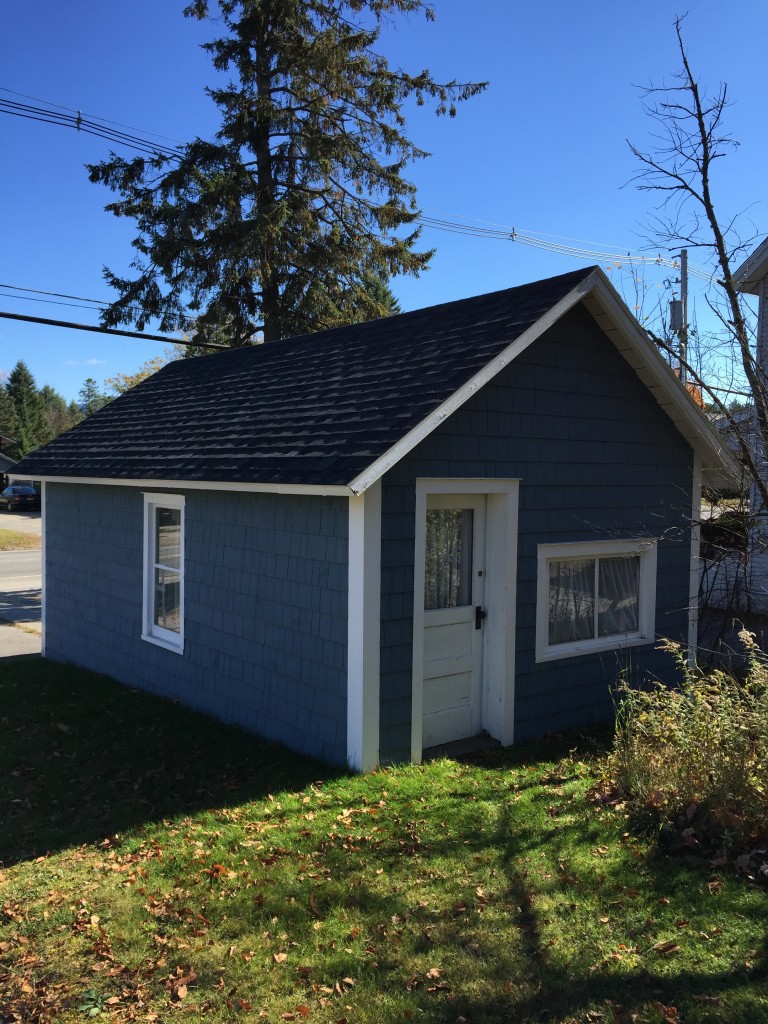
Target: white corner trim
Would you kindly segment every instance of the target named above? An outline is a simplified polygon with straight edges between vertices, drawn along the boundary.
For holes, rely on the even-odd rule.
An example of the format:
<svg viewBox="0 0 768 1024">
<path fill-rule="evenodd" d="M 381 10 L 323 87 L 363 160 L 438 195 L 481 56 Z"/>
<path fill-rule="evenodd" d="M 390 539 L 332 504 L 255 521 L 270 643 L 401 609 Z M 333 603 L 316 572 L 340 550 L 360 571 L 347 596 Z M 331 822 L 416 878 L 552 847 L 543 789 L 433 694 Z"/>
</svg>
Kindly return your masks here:
<svg viewBox="0 0 768 1024">
<path fill-rule="evenodd" d="M 699 598 L 702 568 L 700 557 L 700 533 L 702 490 L 702 476 L 701 457 L 694 451 L 693 465 L 691 527 L 689 597 L 688 650 L 688 662 L 692 668 L 697 659 L 699 614 Z"/>
<path fill-rule="evenodd" d="M 47 598 L 46 574 L 47 526 L 46 508 L 47 502 L 46 484 L 43 480 L 41 484 L 41 657 L 46 657 L 46 637 L 47 633 L 46 626 Z"/>
<path fill-rule="evenodd" d="M 379 762 L 380 690 L 381 536 L 381 483 L 377 480 L 363 495 L 349 497 L 348 536 L 348 668 L 347 691 L 347 763 L 352 770 L 365 772 L 375 769 Z"/>
<path fill-rule="evenodd" d="M 35 479 L 55 483 L 132 487 L 141 489 L 146 488 L 168 488 L 176 490 L 197 490 L 283 494 L 288 495 L 311 495 L 348 497 L 352 492 L 348 486 L 344 485 L 267 484 L 243 482 L 202 481 L 145 479 L 135 479 L 88 477 L 47 476 L 36 476 Z"/>
<path fill-rule="evenodd" d="M 432 491 L 432 486 L 439 487 L 438 481 L 417 479 L 415 501 L 414 586 L 412 664 L 411 741 L 411 763 L 421 764 L 423 755 L 423 690 L 424 668 L 424 613 L 425 591 L 426 535 L 426 516 L 428 493 L 451 493 L 447 491 Z M 461 482 L 457 480 L 452 483 L 458 488 Z"/>
<path fill-rule="evenodd" d="M 353 493 L 362 493 L 376 480 L 380 478 L 480 389 L 523 352 L 538 338 L 593 289 L 598 271 L 594 271 L 550 309 L 452 395 L 357 477 L 348 484 Z"/>
<path fill-rule="evenodd" d="M 657 578 L 657 542 L 655 538 L 639 538 L 628 540 L 608 540 L 539 544 L 537 550 L 537 592 L 535 638 L 535 662 L 539 663 L 654 643 Z M 549 576 L 548 565 L 551 560 L 605 558 L 640 554 L 639 605 L 639 629 L 633 632 L 555 644 L 549 643 Z"/>
</svg>

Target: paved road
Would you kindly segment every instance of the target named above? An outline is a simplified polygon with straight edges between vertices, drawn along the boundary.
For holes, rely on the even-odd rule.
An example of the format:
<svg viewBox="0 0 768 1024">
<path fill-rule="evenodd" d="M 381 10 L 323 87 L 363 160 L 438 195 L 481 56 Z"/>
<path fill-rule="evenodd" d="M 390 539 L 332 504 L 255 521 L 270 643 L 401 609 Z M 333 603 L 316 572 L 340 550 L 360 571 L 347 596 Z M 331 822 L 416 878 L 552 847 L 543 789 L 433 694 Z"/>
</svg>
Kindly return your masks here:
<svg viewBox="0 0 768 1024">
<path fill-rule="evenodd" d="M 39 550 L 32 551 L 0 552 L 0 619 L 18 622 L 40 622 L 41 564 L 41 554 Z"/>
<path fill-rule="evenodd" d="M 41 645 L 40 630 L 41 550 L 32 551 L 0 552 L 0 658 L 17 655 L 39 653 Z M 7 625 L 7 622 L 23 623 L 22 627 Z"/>
</svg>

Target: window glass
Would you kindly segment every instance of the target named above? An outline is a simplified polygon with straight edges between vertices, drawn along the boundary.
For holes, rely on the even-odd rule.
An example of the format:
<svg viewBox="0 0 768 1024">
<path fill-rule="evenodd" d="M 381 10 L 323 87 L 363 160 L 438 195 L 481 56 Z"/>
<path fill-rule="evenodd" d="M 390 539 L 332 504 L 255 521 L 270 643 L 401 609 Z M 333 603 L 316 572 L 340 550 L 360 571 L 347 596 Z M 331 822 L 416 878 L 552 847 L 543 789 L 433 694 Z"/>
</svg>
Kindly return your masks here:
<svg viewBox="0 0 768 1024">
<path fill-rule="evenodd" d="M 653 643 L 655 632 L 656 602 L 657 548 L 654 538 L 564 542 L 541 544 L 538 549 L 536 628 L 536 662 Z"/>
<path fill-rule="evenodd" d="M 155 567 L 155 576 L 154 624 L 179 634 L 181 625 L 181 578 L 178 572 L 163 568 Z"/>
<path fill-rule="evenodd" d="M 466 606 L 471 604 L 473 515 L 473 509 L 429 509 L 426 514 L 425 597 L 425 610 Z"/>
<path fill-rule="evenodd" d="M 640 556 L 627 557 L 600 558 L 599 565 L 598 636 L 605 636 L 635 632 L 639 629 Z"/>
<path fill-rule="evenodd" d="M 549 617 L 548 640 L 550 645 L 635 632 L 639 629 L 640 555 L 630 557 L 566 560 L 553 560 L 549 562 Z"/>
<path fill-rule="evenodd" d="M 595 559 L 585 560 L 558 560 L 549 562 L 549 645 L 593 638 L 594 634 L 595 588 Z"/>
<path fill-rule="evenodd" d="M 181 525 L 181 510 L 177 508 L 156 508 L 156 530 L 155 553 L 156 564 L 171 568 L 179 569 L 181 553 L 180 547 Z"/>
</svg>

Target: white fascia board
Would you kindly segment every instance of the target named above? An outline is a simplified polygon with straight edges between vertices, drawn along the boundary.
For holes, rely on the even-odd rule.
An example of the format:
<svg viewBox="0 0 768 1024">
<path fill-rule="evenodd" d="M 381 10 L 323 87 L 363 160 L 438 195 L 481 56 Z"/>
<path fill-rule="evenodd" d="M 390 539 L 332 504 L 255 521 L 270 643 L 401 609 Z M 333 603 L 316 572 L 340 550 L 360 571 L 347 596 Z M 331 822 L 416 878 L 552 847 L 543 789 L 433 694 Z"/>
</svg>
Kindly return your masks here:
<svg viewBox="0 0 768 1024">
<path fill-rule="evenodd" d="M 619 336 L 612 339 L 617 348 L 635 371 L 657 401 L 702 459 L 702 471 L 705 482 L 720 487 L 737 486 L 740 475 L 731 454 L 719 434 L 693 402 L 691 398 L 623 301 L 603 271 L 598 268 L 595 272 L 594 288 L 585 305 L 599 323 L 604 315 L 610 320 L 611 327 L 601 324 L 606 333 Z"/>
<path fill-rule="evenodd" d="M 117 486 L 154 489 L 165 488 L 176 490 L 203 490 L 236 492 L 273 493 L 289 495 L 309 495 L 349 497 L 354 493 L 347 485 L 315 485 L 236 482 L 141 479 L 125 479 L 90 477 L 39 476 L 35 475 L 35 479 L 50 483 Z"/>
<path fill-rule="evenodd" d="M 766 238 L 751 255 L 747 257 L 733 273 L 733 279 L 739 291 L 750 294 L 759 294 L 761 281 L 768 277 L 768 238 Z"/>
<path fill-rule="evenodd" d="M 594 286 L 596 270 L 552 307 L 521 335 L 400 440 L 374 462 L 348 485 L 351 492 L 357 494 L 362 493 L 396 464 L 452 414 L 523 352 L 538 338 L 590 292 Z"/>
</svg>

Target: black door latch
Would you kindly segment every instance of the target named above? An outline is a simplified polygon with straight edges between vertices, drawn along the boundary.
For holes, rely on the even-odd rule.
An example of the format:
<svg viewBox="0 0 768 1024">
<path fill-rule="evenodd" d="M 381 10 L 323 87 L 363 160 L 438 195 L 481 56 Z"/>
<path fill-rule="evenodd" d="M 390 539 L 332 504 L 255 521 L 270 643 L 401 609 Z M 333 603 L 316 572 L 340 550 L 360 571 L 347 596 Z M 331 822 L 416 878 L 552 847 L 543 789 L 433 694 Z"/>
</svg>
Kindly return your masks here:
<svg viewBox="0 0 768 1024">
<path fill-rule="evenodd" d="M 481 629 L 482 624 L 482 620 L 486 619 L 487 613 L 480 605 L 475 606 L 475 629 L 477 630 Z"/>
</svg>

